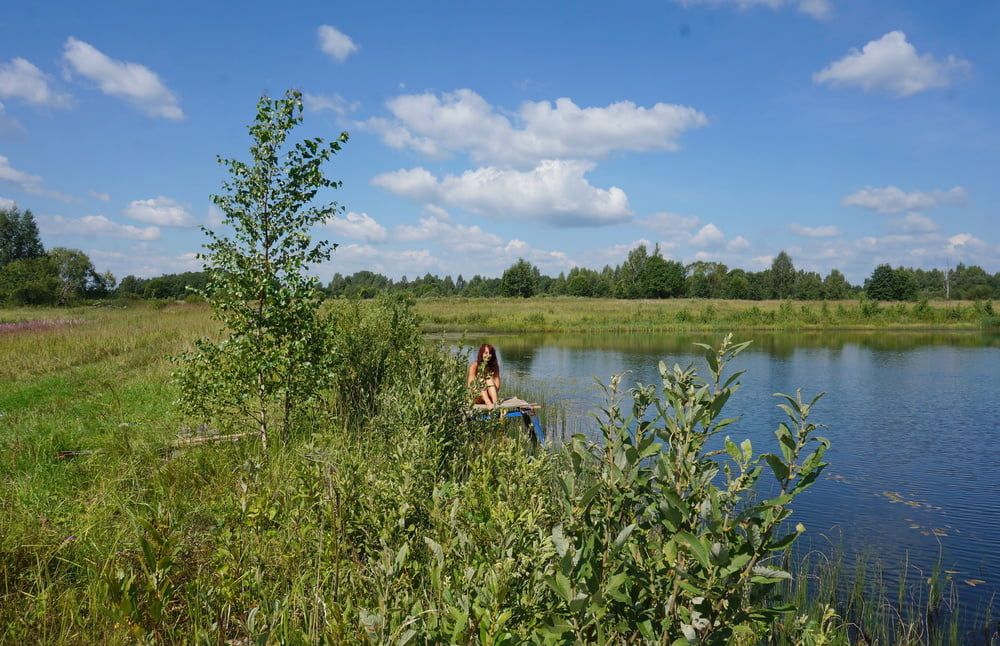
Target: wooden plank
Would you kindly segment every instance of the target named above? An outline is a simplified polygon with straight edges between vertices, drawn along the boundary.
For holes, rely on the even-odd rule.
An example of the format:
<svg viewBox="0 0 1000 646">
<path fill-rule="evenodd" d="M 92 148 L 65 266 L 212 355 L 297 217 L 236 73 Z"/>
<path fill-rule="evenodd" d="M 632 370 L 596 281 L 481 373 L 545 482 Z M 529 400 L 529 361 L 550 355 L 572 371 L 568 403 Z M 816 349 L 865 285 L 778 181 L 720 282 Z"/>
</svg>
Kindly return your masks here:
<svg viewBox="0 0 1000 646">
<path fill-rule="evenodd" d="M 230 441 L 234 442 L 249 437 L 259 437 L 260 433 L 255 431 L 236 434 L 208 436 L 187 438 L 181 438 L 168 446 L 174 449 L 213 443 Z"/>
</svg>

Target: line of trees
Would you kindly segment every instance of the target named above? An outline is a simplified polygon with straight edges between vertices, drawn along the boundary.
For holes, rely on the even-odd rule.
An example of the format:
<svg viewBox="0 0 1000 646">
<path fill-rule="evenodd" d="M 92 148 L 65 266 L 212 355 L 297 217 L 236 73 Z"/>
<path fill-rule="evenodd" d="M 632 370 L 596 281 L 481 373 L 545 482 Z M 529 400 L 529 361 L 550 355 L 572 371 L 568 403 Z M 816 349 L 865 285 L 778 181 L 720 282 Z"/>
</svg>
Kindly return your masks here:
<svg viewBox="0 0 1000 646">
<path fill-rule="evenodd" d="M 115 293 L 115 277 L 109 272 L 98 273 L 90 259 L 82 250 L 58 247 L 46 251 L 40 239 L 37 224 L 30 210 L 21 211 L 16 205 L 0 210 L 0 303 L 19 305 L 69 304 L 85 298 L 103 298 Z"/>
<path fill-rule="evenodd" d="M 768 299 L 835 300 L 865 296 L 873 300 L 897 300 L 936 299 L 982 300 L 1000 298 L 1000 273 L 991 275 L 978 266 L 960 264 L 949 271 L 916 269 L 879 265 L 862 285 L 852 285 L 839 270 L 833 269 L 825 276 L 795 268 L 792 258 L 784 250 L 775 257 L 770 268 L 756 272 L 726 266 L 718 262 L 698 261 L 687 265 L 664 258 L 657 246 L 651 250 L 642 244 L 631 251 L 623 263 L 613 267 L 609 265 L 600 270 L 578 267 L 554 277 L 544 275 L 530 262 L 520 258 L 498 278 L 436 276 L 429 273 L 412 281 L 403 276 L 399 281 L 371 271 L 362 271 L 347 276 L 337 273 L 326 287 L 331 297 L 371 297 L 383 291 L 405 292 L 416 296 L 529 297 L 542 295 L 637 299 L 642 298 L 692 298 L 762 300 Z"/>
<path fill-rule="evenodd" d="M 450 296 L 489 297 L 577 296 L 582 297 L 638 299 L 685 298 L 763 300 L 768 299 L 835 300 L 864 296 L 881 301 L 931 299 L 981 300 L 1000 299 L 1000 272 L 992 275 L 977 265 L 960 264 L 946 271 L 939 269 L 927 270 L 879 265 L 862 285 L 851 285 L 841 271 L 834 269 L 825 276 L 795 268 L 792 258 L 784 250 L 775 257 L 770 268 L 757 272 L 728 267 L 720 262 L 697 261 L 686 265 L 663 257 L 659 247 L 639 246 L 630 251 L 623 263 L 598 270 L 578 266 L 555 277 L 542 274 L 537 266 L 520 258 L 496 278 L 430 275 L 410 280 L 404 276 L 398 281 L 366 269 L 347 276 L 337 273 L 325 287 L 327 296 L 371 298 L 382 292 L 406 293 L 418 297 Z M 89 298 L 183 299 L 208 288 L 207 272 L 183 272 L 148 278 L 125 276 L 117 286 L 113 274 L 97 272 L 87 255 L 79 250 L 59 247 L 45 251 L 31 210 L 21 211 L 16 207 L 0 211 L 0 302 L 16 305 L 66 304 Z"/>
</svg>

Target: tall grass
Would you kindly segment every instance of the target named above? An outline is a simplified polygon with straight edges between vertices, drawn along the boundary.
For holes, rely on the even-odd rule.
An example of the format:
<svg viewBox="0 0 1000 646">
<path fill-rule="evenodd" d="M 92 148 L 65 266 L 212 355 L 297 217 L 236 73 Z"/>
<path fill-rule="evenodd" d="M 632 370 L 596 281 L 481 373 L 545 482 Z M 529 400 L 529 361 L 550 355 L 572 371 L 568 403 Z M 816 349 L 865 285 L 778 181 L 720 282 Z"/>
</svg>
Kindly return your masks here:
<svg viewBox="0 0 1000 646">
<path fill-rule="evenodd" d="M 884 329 L 981 329 L 993 314 L 990 303 L 927 302 L 907 303 L 881 303 L 870 301 L 833 301 L 825 302 L 704 300 L 692 299 L 649 300 L 624 300 L 560 297 L 524 299 L 475 299 L 457 298 L 423 299 L 416 304 L 427 330 L 450 332 L 633 332 L 730 330 Z"/>
</svg>

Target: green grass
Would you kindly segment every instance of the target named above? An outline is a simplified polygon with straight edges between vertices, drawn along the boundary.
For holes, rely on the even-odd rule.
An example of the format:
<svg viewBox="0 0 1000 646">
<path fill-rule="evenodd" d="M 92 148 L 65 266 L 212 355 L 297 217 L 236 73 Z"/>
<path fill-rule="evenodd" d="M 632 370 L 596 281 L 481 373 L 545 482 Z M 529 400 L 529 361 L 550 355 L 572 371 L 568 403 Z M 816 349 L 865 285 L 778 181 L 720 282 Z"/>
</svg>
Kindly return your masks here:
<svg viewBox="0 0 1000 646">
<path fill-rule="evenodd" d="M 811 302 L 789 301 L 747 301 L 680 299 L 660 300 L 624 300 L 560 297 L 523 299 L 480 299 L 458 298 L 424 299 L 417 301 L 417 310 L 424 319 L 425 330 L 441 332 L 644 332 L 718 330 L 904 329 L 980 329 L 989 314 L 984 304 L 951 302 L 881 303 L 851 301 Z"/>
<path fill-rule="evenodd" d="M 177 304 L 166 307 L 0 310 L 0 321 L 63 320 L 75 323 L 0 334 L 0 643 L 325 643 L 396 642 L 406 633 L 407 616 L 433 617 L 432 608 L 461 607 L 463 595 L 473 595 L 477 630 L 464 640 L 472 643 L 508 609 L 512 626 L 531 624 L 529 588 L 545 540 L 560 515 L 552 477 L 565 466 L 560 451 L 531 452 L 519 435 L 492 435 L 489 428 L 432 428 L 424 422 L 441 403 L 396 396 L 377 416 L 361 425 L 334 414 L 299 432 L 288 446 L 263 452 L 255 441 L 171 451 L 168 446 L 187 423 L 176 411 L 169 356 L 188 348 L 194 338 L 215 331 L 207 307 Z M 886 620 L 882 602 L 895 596 L 882 584 L 843 594 L 848 578 L 840 561 L 835 561 L 836 575 L 810 564 L 789 594 L 801 598 L 804 616 L 818 618 L 829 603 L 842 618 L 831 622 L 832 643 L 857 643 L 853 623 L 903 644 L 926 642 L 915 616 Z M 611 301 L 519 301 L 510 321 L 556 305 L 555 321 L 611 316 Z M 417 309 L 443 312 L 457 306 L 456 319 L 492 302 L 449 303 L 422 302 Z M 441 433 L 467 433 L 447 460 Z M 547 403 L 545 385 L 524 383 L 522 395 Z M 649 321 L 665 306 L 657 303 L 630 303 Z M 767 643 L 790 643 L 789 626 L 779 622 Z M 425 538 L 442 547 L 446 568 L 435 576 L 435 557 Z M 934 633 L 930 643 L 960 643 L 958 637 Z M 559 408 L 546 406 L 550 424 L 558 424 Z M 564 312 L 566 302 L 600 306 Z M 435 591 L 434 576 L 443 577 L 447 596 Z M 60 451 L 82 451 L 77 457 L 60 457 Z"/>
</svg>

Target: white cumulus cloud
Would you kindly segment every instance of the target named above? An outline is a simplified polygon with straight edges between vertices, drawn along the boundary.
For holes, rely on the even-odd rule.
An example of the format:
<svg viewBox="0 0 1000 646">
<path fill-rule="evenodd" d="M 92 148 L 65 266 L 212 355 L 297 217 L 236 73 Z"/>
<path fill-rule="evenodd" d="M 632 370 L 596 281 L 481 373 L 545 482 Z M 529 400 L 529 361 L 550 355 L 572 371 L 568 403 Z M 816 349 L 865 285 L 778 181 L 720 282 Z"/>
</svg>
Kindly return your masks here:
<svg viewBox="0 0 1000 646">
<path fill-rule="evenodd" d="M 979 239 L 968 233 L 960 233 L 948 238 L 948 246 L 947 248 L 949 252 L 954 252 L 967 249 L 980 249 L 986 247 L 986 243 Z"/>
<path fill-rule="evenodd" d="M 929 233 L 937 231 L 938 227 L 936 223 L 928 217 L 916 212 L 912 212 L 903 217 L 891 222 L 890 225 L 906 233 Z"/>
<path fill-rule="evenodd" d="M 451 206 L 498 218 L 527 218 L 540 220 L 556 226 L 591 226 L 617 223 L 630 219 L 631 213 L 625 192 L 617 187 L 603 189 L 592 186 L 584 176 L 594 168 L 594 163 L 576 160 L 544 160 L 533 169 L 526 171 L 487 167 L 466 171 L 460 175 L 447 175 L 439 179 L 424 168 L 405 169 L 376 176 L 371 183 L 393 193 L 420 202 Z"/>
<path fill-rule="evenodd" d="M 725 237 L 722 231 L 714 224 L 708 223 L 701 228 L 690 240 L 690 244 L 699 247 L 717 247 L 721 245 L 725 242 Z"/>
<path fill-rule="evenodd" d="M 644 226 L 666 236 L 674 236 L 688 233 L 694 229 L 699 223 L 699 218 L 692 216 L 685 216 L 668 212 L 657 212 L 639 221 Z"/>
<path fill-rule="evenodd" d="M 181 204 L 170 198 L 162 196 L 149 199 L 132 201 L 124 211 L 124 215 L 136 220 L 154 225 L 172 227 L 185 227 L 194 225 L 194 219 L 191 215 Z"/>
<path fill-rule="evenodd" d="M 870 41 L 861 50 L 851 49 L 845 57 L 832 63 L 812 76 L 816 83 L 861 86 L 865 91 L 882 90 L 899 97 L 905 97 L 930 89 L 948 87 L 958 75 L 967 74 L 971 67 L 968 62 L 951 55 L 940 61 L 930 54 L 919 54 L 902 31 L 891 31 L 877 40 Z"/>
<path fill-rule="evenodd" d="M 64 107 L 70 104 L 69 96 L 55 93 L 49 85 L 49 77 L 29 61 L 23 58 L 15 57 L 8 63 L 0 63 L 0 98 L 16 98 L 32 104 L 59 107 Z"/>
<path fill-rule="evenodd" d="M 89 195 L 95 199 L 102 201 L 110 201 L 111 197 L 108 193 L 97 191 L 92 189 L 88 191 Z"/>
<path fill-rule="evenodd" d="M 440 157 L 457 152 L 467 153 L 476 161 L 497 164 L 531 165 L 548 158 L 601 158 L 617 150 L 632 151 L 677 150 L 679 137 L 686 131 L 704 126 L 709 122 L 705 115 L 691 107 L 662 103 L 645 108 L 626 100 L 603 107 L 580 107 L 567 97 L 554 101 L 524 102 L 513 115 L 499 110 L 472 90 L 461 89 L 451 93 L 403 95 L 393 98 L 386 104 L 392 118 L 373 117 L 363 124 L 380 134 L 387 145 L 399 149 L 411 149 L 428 156 Z"/>
<path fill-rule="evenodd" d="M 742 236 L 736 236 L 727 243 L 726 247 L 729 252 L 742 252 L 748 250 L 751 246 L 748 240 Z"/>
<path fill-rule="evenodd" d="M 508 248 L 509 243 L 499 236 L 488 232 L 476 225 L 462 225 L 436 215 L 428 215 L 419 219 L 418 225 L 399 224 L 394 233 L 397 239 L 404 241 L 432 241 L 451 251 L 459 253 L 475 253 Z"/>
<path fill-rule="evenodd" d="M 789 230 L 799 236 L 815 238 L 825 238 L 838 236 L 840 232 L 836 226 L 830 225 L 816 227 L 804 226 L 797 223 L 790 223 Z"/>
<path fill-rule="evenodd" d="M 317 112 L 324 111 L 331 111 L 342 116 L 360 109 L 360 102 L 354 101 L 349 101 L 339 94 L 325 95 L 303 93 L 302 99 L 306 110 Z"/>
<path fill-rule="evenodd" d="M 886 214 L 900 213 L 904 211 L 923 210 L 943 204 L 964 204 L 967 199 L 967 193 L 963 187 L 955 187 L 949 190 L 915 191 L 906 191 L 891 185 L 883 187 L 866 187 L 844 197 L 840 203 L 845 206 L 855 206 Z"/>
<path fill-rule="evenodd" d="M 321 25 L 318 29 L 319 46 L 321 50 L 338 62 L 343 62 L 352 54 L 358 51 L 358 47 L 354 41 L 348 36 L 334 27 L 329 25 Z"/>
<path fill-rule="evenodd" d="M 117 223 L 102 215 L 90 215 L 79 218 L 68 218 L 61 216 L 38 216 L 39 227 L 43 232 L 52 235 L 96 236 L 148 241 L 160 239 L 160 231 L 156 226 L 144 227 L 139 227 Z"/>
<path fill-rule="evenodd" d="M 386 239 L 387 235 L 386 229 L 373 218 L 366 213 L 357 213 L 352 211 L 347 213 L 343 218 L 332 218 L 323 224 L 325 228 L 343 237 L 356 240 L 373 241 L 382 241 Z"/>
<path fill-rule="evenodd" d="M 74 72 L 96 84 L 104 94 L 121 98 L 133 104 L 150 116 L 175 120 L 183 119 L 184 115 L 176 96 L 161 80 L 157 74 L 143 65 L 137 63 L 117 60 L 109 57 L 91 45 L 70 36 L 64 45 L 64 58 Z"/>
<path fill-rule="evenodd" d="M 687 6 L 704 5 L 718 7 L 732 7 L 742 10 L 746 10 L 758 7 L 764 7 L 774 10 L 789 6 L 796 8 L 800 12 L 817 19 L 825 19 L 830 17 L 832 13 L 832 3 L 828 0 L 676 0 L 680 5 Z"/>
<path fill-rule="evenodd" d="M 17 204 L 14 200 L 2 197 L 0 197 L 0 211 L 10 210 L 17 206 Z"/>
<path fill-rule="evenodd" d="M 7 157 L 0 155 L 0 181 L 15 186 L 26 193 L 54 198 L 69 203 L 73 198 L 59 192 L 44 188 L 41 177 L 15 168 L 11 165 Z"/>
</svg>

